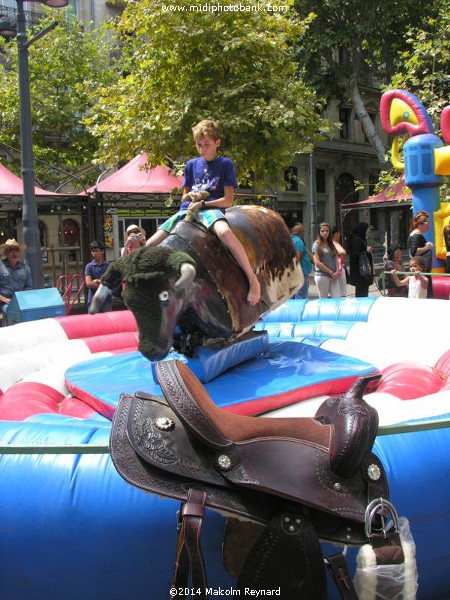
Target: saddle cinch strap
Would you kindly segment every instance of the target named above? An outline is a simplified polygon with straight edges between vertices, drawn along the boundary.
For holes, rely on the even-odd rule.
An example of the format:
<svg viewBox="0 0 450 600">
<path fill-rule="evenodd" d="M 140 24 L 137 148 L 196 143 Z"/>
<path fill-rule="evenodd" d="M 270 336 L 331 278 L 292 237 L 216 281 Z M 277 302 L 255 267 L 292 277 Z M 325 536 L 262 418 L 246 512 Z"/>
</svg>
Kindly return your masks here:
<svg viewBox="0 0 450 600">
<path fill-rule="evenodd" d="M 227 515 L 236 516 L 267 527 L 270 522 L 285 518 L 286 514 L 298 514 L 301 523 L 308 521 L 319 539 L 360 545 L 368 541 L 364 527 L 366 506 L 374 499 L 390 497 L 381 462 L 370 452 L 376 433 L 378 422 L 377 413 L 362 400 L 362 395 L 368 383 L 380 377 L 376 375 L 360 378 L 349 392 L 338 398 L 332 398 L 323 403 L 313 418 L 257 418 L 234 415 L 215 406 L 203 386 L 185 364 L 177 361 L 165 361 L 156 364 L 156 374 L 165 398 L 138 393 L 133 397 L 126 395 L 122 397 L 114 418 L 111 436 L 111 457 L 119 473 L 130 483 L 148 491 L 186 502 L 191 489 L 204 494 L 204 504 Z M 190 553 L 187 538 L 179 547 L 178 556 L 184 574 L 189 572 Z M 200 537 L 198 527 L 194 535 L 187 534 L 193 541 Z M 306 600 L 327 596 L 301 595 Z M 318 559 L 314 557 L 311 562 L 318 564 Z"/>
</svg>

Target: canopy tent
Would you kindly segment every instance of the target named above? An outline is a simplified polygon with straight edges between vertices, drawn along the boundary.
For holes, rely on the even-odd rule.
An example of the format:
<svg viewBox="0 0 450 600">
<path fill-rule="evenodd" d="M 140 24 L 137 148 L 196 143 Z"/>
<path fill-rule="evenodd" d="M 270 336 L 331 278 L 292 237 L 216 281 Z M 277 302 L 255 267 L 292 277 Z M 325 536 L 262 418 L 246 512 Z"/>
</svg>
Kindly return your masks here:
<svg viewBox="0 0 450 600">
<path fill-rule="evenodd" d="M 357 223 L 359 219 L 358 215 L 358 211 L 365 209 L 379 209 L 380 211 L 377 216 L 376 221 L 378 224 L 379 235 L 384 235 L 384 240 L 383 247 L 378 248 L 378 253 L 381 261 L 387 247 L 390 242 L 394 239 L 403 246 L 406 245 L 407 229 L 409 225 L 410 215 L 410 208 L 412 205 L 412 193 L 405 183 L 403 176 L 398 183 L 387 187 L 381 192 L 362 201 L 346 204 L 342 204 L 340 208 L 341 220 L 343 227 L 344 236 L 347 240 L 350 237 L 352 229 Z M 375 240 L 373 245 L 377 245 Z M 377 251 L 374 251 L 376 256 Z"/>
<path fill-rule="evenodd" d="M 408 206 L 412 204 L 412 191 L 406 186 L 404 177 L 403 176 L 397 184 L 389 186 L 379 193 L 364 200 L 358 202 L 345 204 L 340 205 L 342 209 L 357 209 L 390 207 L 402 205 L 403 206 Z"/>
<path fill-rule="evenodd" d="M 2 164 L 0 162 L 0 210 L 19 210 L 19 205 L 23 200 L 23 183 L 22 179 L 13 173 Z M 35 194 L 38 205 L 59 202 L 65 202 L 69 200 L 74 200 L 81 201 L 80 195 L 72 194 L 62 194 L 42 189 L 35 185 Z M 84 192 L 82 195 L 85 196 Z"/>
<path fill-rule="evenodd" d="M 138 202 L 145 203 L 145 207 L 150 209 L 165 208 L 164 202 L 173 191 L 182 187 L 183 181 L 181 177 L 177 177 L 169 167 L 161 166 L 149 169 L 146 167 L 148 159 L 146 153 L 141 153 L 125 165 L 87 190 L 91 194 L 103 202 L 104 206 L 117 207 L 121 202 L 123 207 L 129 203 L 134 205 Z"/>
</svg>

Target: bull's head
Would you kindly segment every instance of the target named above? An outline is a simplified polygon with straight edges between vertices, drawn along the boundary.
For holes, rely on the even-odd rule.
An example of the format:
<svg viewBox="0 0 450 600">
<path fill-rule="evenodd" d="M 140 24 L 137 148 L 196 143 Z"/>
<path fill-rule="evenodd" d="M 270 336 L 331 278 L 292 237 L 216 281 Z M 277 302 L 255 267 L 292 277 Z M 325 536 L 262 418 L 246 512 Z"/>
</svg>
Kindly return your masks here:
<svg viewBox="0 0 450 600">
<path fill-rule="evenodd" d="M 140 249 L 112 263 L 102 278 L 101 283 L 91 303 L 90 312 L 94 313 L 98 311 L 107 296 L 123 282 L 124 286 L 122 294 L 125 303 L 135 316 L 139 331 L 139 349 L 147 359 L 156 360 L 163 358 L 169 351 L 172 345 L 174 328 L 181 313 L 187 305 L 189 292 L 196 274 L 194 261 L 187 253 L 159 246 Z"/>
</svg>

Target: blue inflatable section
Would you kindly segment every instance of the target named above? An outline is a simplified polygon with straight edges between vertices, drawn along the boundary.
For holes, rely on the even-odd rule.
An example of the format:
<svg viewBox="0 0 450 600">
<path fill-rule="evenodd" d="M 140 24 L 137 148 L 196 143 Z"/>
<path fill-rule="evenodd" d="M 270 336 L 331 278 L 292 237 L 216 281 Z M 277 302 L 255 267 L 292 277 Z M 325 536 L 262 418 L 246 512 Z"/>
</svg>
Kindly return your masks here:
<svg viewBox="0 0 450 600">
<path fill-rule="evenodd" d="M 227 370 L 215 379 L 205 384 L 207 391 L 218 406 L 248 405 L 268 397 L 279 397 L 279 404 L 271 407 L 283 406 L 283 397 L 288 393 L 307 388 L 313 388 L 330 381 L 342 380 L 376 371 L 372 364 L 341 355 L 307 344 L 291 341 L 270 342 L 266 351 L 258 356 Z M 78 390 L 83 389 L 87 395 L 99 400 L 107 407 L 116 407 L 122 392 L 133 394 L 138 391 L 162 395 L 153 373 L 153 365 L 138 352 L 124 354 L 100 358 L 81 363 L 66 370 L 66 380 Z M 182 360 L 192 367 L 193 361 L 179 354 L 171 353 L 168 358 Z"/>
<path fill-rule="evenodd" d="M 177 502 L 142 492 L 123 481 L 114 468 L 108 454 L 0 454 L 0 600 L 142 600 L 167 598 L 175 554 Z M 271 342 L 242 364 L 230 368 L 206 384 L 209 393 L 220 406 L 250 404 L 262 394 L 271 397 L 337 378 L 373 370 L 371 365 L 325 351 L 319 346 L 328 337 L 344 337 L 354 324 L 368 319 L 374 298 L 322 301 L 291 301 L 262 319 L 258 327 L 269 332 Z M 450 596 L 449 549 L 450 473 L 448 468 L 449 428 L 377 438 L 374 450 L 384 464 L 390 485 L 392 499 L 399 513 L 408 517 L 416 543 L 419 575 L 418 600 L 447 600 Z M 140 390 L 161 393 L 152 375 L 152 365 L 137 352 L 94 360 L 69 369 L 67 376 L 72 383 L 111 407 L 116 406 L 120 393 Z M 26 422 L 0 421 L 0 445 L 108 445 L 111 422 L 100 414 L 86 420 L 54 414 L 34 415 Z M 211 588 L 230 590 L 233 584 L 222 567 L 221 548 L 224 518 L 209 510 L 202 540 Z M 338 594 L 330 583 L 329 599 L 337 600 Z M 355 551 L 351 550 L 349 563 L 354 566 Z"/>
</svg>

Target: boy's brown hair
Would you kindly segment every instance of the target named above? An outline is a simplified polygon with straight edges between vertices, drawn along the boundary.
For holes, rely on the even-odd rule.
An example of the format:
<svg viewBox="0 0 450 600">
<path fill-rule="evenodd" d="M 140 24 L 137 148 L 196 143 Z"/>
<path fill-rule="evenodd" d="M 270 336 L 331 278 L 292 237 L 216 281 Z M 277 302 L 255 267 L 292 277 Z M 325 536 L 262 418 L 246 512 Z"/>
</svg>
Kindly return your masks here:
<svg viewBox="0 0 450 600">
<path fill-rule="evenodd" d="M 204 137 L 210 137 L 215 140 L 219 139 L 221 136 L 220 128 L 219 124 L 215 121 L 207 119 L 201 121 L 191 129 L 195 140 Z"/>
</svg>

